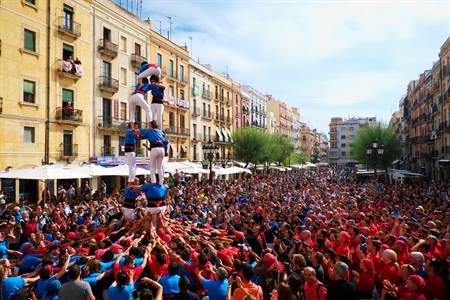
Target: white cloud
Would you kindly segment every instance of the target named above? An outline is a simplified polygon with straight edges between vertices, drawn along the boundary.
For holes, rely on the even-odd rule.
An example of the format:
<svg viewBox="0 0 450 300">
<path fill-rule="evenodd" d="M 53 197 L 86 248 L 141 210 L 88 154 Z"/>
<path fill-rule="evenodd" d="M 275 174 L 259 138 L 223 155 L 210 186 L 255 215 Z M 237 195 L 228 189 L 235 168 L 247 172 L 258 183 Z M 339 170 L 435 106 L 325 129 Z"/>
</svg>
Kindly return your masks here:
<svg viewBox="0 0 450 300">
<path fill-rule="evenodd" d="M 436 59 L 440 45 L 428 45 L 429 35 L 437 35 L 445 40 L 450 32 L 450 1 L 362 1 L 250 1 L 166 1 L 148 1 L 147 10 L 151 19 L 165 21 L 163 27 L 167 27 L 166 16 L 173 16 L 174 40 L 180 44 L 189 43 L 188 36 L 193 36 L 193 58 L 199 57 L 202 63 L 209 63 L 220 72 L 224 72 L 227 65 L 231 75 L 234 79 L 254 86 L 261 91 L 273 94 L 292 105 L 309 105 L 312 100 L 320 111 L 328 111 L 329 117 L 337 113 L 337 106 L 351 111 L 353 105 L 375 101 L 386 101 L 389 107 L 398 99 L 411 76 L 406 70 L 414 69 L 416 74 L 420 73 L 424 65 Z M 353 65 L 352 56 L 360 56 L 373 51 L 374 47 L 390 49 L 395 48 L 395 56 L 387 51 L 380 53 L 375 66 L 369 59 L 361 58 L 359 69 Z M 435 57 L 422 57 L 424 53 L 430 53 L 430 46 Z M 426 33 L 420 31 L 425 28 L 437 29 Z M 386 116 L 391 113 L 386 110 L 381 112 Z M 329 122 L 322 121 L 321 129 Z M 159 22 L 155 22 L 155 28 L 159 28 Z M 341 66 L 334 63 L 342 60 Z"/>
</svg>

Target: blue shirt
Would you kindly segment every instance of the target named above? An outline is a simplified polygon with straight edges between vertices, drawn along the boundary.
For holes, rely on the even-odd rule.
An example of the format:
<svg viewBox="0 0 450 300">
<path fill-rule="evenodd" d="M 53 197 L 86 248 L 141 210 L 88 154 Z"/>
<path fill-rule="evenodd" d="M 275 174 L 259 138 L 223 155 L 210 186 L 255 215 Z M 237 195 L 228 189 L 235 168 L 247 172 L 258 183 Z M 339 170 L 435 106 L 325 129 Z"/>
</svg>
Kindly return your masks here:
<svg viewBox="0 0 450 300">
<path fill-rule="evenodd" d="M 160 278 L 159 282 L 163 288 L 163 295 L 170 295 L 179 293 L 179 289 L 178 284 L 180 277 L 179 275 L 165 275 Z"/>
<path fill-rule="evenodd" d="M 151 88 L 153 88 L 151 84 L 147 83 L 143 83 L 142 85 L 136 84 L 135 87 L 135 92 L 140 91 L 143 93 L 144 97 L 145 97 L 147 92 L 151 90 L 153 89 Z"/>
<path fill-rule="evenodd" d="M 113 268 L 115 261 L 113 260 L 109 262 L 100 262 L 101 267 L 101 271 L 104 272 L 105 272 Z"/>
<path fill-rule="evenodd" d="M 41 263 L 41 259 L 38 257 L 34 255 L 26 254 L 25 256 L 24 254 L 23 260 L 20 266 L 20 269 L 23 270 L 30 270 L 34 269 Z"/>
<path fill-rule="evenodd" d="M 52 277 L 48 279 L 40 279 L 37 283 L 36 285 L 36 289 L 37 295 L 39 299 L 42 298 L 45 293 L 47 286 L 47 285 L 53 281 L 58 280 L 54 277 Z"/>
<path fill-rule="evenodd" d="M 134 200 L 136 199 L 137 195 L 136 191 L 132 188 L 128 188 L 125 190 L 124 197 L 125 199 L 129 199 Z"/>
<path fill-rule="evenodd" d="M 165 87 L 160 85 L 153 84 L 149 84 L 149 89 L 151 90 L 152 94 L 153 97 L 162 98 L 164 98 L 164 93 Z"/>
<path fill-rule="evenodd" d="M 25 286 L 25 281 L 22 277 L 18 277 L 14 276 L 15 277 L 7 277 L 3 279 L 2 284 L 2 289 L 1 293 L 2 297 L 2 300 L 10 300 L 12 296 L 20 290 Z"/>
<path fill-rule="evenodd" d="M 228 280 L 226 279 L 222 281 L 218 280 L 212 280 L 202 279 L 201 283 L 204 288 L 208 290 L 208 292 L 209 300 L 225 300 L 228 286 Z"/>
<path fill-rule="evenodd" d="M 164 136 L 163 131 L 158 129 L 141 129 L 140 131 L 141 135 L 141 139 L 146 139 L 151 142 L 161 141 L 165 141 L 166 140 Z"/>
<path fill-rule="evenodd" d="M 129 144 L 136 145 L 137 141 L 135 131 L 132 129 L 128 129 L 126 133 L 124 138 L 124 142 L 125 144 Z"/>
<path fill-rule="evenodd" d="M 145 184 L 141 185 L 141 191 L 145 193 L 147 199 L 150 200 L 163 200 L 166 196 L 167 190 L 165 186 L 163 185 L 147 183 L 148 184 Z"/>
<path fill-rule="evenodd" d="M 132 284 L 129 284 L 126 286 L 121 290 L 116 286 L 110 286 L 108 289 L 108 299 L 111 300 L 132 300 L 132 294 L 133 288 L 134 288 Z"/>
<path fill-rule="evenodd" d="M 101 274 L 97 272 L 93 273 L 90 273 L 87 277 L 83 278 L 83 280 L 89 283 L 92 289 L 93 288 L 94 288 L 97 282 L 97 277 Z"/>
<path fill-rule="evenodd" d="M 6 239 L 0 242 L 0 258 L 2 259 L 6 259 L 7 257 L 8 250 L 7 245 L 7 241 Z"/>
</svg>

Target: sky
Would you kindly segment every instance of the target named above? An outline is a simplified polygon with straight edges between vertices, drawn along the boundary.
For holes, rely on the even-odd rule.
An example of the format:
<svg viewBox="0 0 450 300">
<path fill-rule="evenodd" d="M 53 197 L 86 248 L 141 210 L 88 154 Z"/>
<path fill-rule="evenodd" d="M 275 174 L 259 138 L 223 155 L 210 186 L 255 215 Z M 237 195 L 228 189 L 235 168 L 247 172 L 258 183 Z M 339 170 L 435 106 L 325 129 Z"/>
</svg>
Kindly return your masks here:
<svg viewBox="0 0 450 300">
<path fill-rule="evenodd" d="M 210 64 L 219 74 L 227 72 L 235 81 L 252 86 L 261 92 L 269 94 L 291 106 L 300 108 L 302 120 L 312 126 L 328 134 L 330 117 L 373 116 L 388 124 L 392 112 L 398 109 L 398 102 L 405 93 L 408 82 L 417 78 L 422 71 L 429 69 L 438 58 L 440 47 L 450 35 L 450 1 L 364 1 L 343 1 L 231 0 L 225 1 L 143 0 L 142 17 L 151 19 L 155 30 L 167 36 L 169 26 L 168 15 L 172 20 L 171 40 L 182 45 L 186 44 L 190 49 L 191 57 L 203 64 Z"/>
</svg>

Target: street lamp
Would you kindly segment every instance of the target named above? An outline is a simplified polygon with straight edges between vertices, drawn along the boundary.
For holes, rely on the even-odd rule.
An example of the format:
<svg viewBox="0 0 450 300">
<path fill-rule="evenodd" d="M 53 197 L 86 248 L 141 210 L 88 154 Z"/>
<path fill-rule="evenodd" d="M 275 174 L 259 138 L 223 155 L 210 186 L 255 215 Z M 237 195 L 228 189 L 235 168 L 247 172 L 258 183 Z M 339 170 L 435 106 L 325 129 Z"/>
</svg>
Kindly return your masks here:
<svg viewBox="0 0 450 300">
<path fill-rule="evenodd" d="M 379 139 L 375 139 L 371 144 L 366 147 L 366 154 L 371 157 L 374 162 L 374 172 L 375 178 L 377 175 L 377 163 L 380 155 L 381 157 L 384 153 L 384 145 L 377 140 Z"/>
<path fill-rule="evenodd" d="M 203 154 L 204 152 L 204 157 L 206 157 L 206 161 L 209 162 L 209 170 L 210 172 L 209 177 L 209 181 L 211 185 L 212 183 L 213 178 L 212 169 L 212 165 L 214 158 L 214 156 L 218 148 L 210 139 L 209 141 L 202 146 Z"/>
</svg>

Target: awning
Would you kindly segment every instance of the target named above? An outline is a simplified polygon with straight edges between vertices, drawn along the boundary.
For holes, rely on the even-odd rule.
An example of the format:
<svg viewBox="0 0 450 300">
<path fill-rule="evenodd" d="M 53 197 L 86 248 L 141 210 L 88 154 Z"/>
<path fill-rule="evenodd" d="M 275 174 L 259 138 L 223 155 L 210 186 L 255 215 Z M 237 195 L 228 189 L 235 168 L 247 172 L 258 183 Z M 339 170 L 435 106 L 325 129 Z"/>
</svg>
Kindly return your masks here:
<svg viewBox="0 0 450 300">
<path fill-rule="evenodd" d="M 226 130 L 225 128 L 222 128 L 222 133 L 224 138 L 223 141 L 225 142 L 229 142 L 229 141 Z"/>
<path fill-rule="evenodd" d="M 228 128 L 227 130 L 226 128 L 227 134 L 228 132 L 229 142 L 233 142 L 233 140 L 231 132 Z"/>
<path fill-rule="evenodd" d="M 178 152 L 177 151 L 176 146 L 170 143 L 169 146 L 172 150 L 172 158 L 176 158 L 178 156 Z"/>
<path fill-rule="evenodd" d="M 224 141 L 224 140 L 222 136 L 221 132 L 219 128 L 216 128 L 216 132 L 218 139 L 218 141 Z"/>
<path fill-rule="evenodd" d="M 450 163 L 450 159 L 441 159 L 437 161 L 439 162 L 437 163 L 442 164 L 446 164 Z"/>
<path fill-rule="evenodd" d="M 187 146 L 183 144 L 181 146 L 182 151 L 186 153 L 187 151 Z"/>
</svg>

